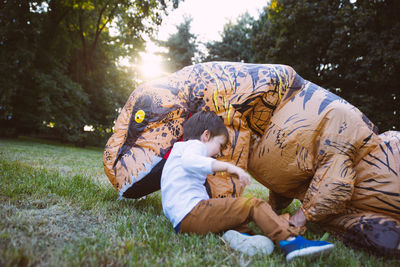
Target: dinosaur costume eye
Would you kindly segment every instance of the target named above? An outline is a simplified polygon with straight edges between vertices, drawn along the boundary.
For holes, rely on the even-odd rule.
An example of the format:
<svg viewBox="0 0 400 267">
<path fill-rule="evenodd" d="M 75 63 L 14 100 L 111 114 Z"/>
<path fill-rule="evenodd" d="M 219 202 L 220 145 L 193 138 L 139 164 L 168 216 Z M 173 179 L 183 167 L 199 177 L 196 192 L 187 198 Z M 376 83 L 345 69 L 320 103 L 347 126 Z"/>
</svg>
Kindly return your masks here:
<svg viewBox="0 0 400 267">
<path fill-rule="evenodd" d="M 145 112 L 142 110 L 138 110 L 135 115 L 135 120 L 137 123 L 141 123 L 144 120 L 145 116 Z"/>
</svg>

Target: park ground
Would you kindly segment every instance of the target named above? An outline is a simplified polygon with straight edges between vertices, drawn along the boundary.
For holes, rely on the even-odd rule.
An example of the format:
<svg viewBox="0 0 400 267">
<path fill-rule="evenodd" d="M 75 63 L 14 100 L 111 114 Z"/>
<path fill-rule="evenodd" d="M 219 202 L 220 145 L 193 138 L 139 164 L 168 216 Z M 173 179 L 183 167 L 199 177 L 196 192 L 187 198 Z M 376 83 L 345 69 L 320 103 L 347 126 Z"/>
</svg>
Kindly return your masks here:
<svg viewBox="0 0 400 267">
<path fill-rule="evenodd" d="M 59 143 L 28 138 L 0 139 L 0 266 L 281 266 L 286 264 L 283 254 L 276 248 L 272 255 L 266 256 L 257 255 L 252 257 L 244 255 L 232 250 L 216 233 L 203 236 L 176 235 L 162 211 L 160 193 L 156 192 L 141 200 L 118 200 L 118 195 L 103 172 L 101 148 L 79 148 Z M 313 259 L 296 259 L 288 265 L 296 266 L 400 266 L 398 261 L 373 256 L 366 252 L 356 251 L 346 246 L 333 236 L 327 234 L 316 225 L 308 224 L 309 231 L 304 235 L 310 239 L 324 239 L 335 244 L 335 248 L 329 256 Z M 254 180 L 252 185 L 246 189 L 244 195 L 268 199 L 268 190 Z M 293 213 L 300 204 L 295 200 L 286 211 Z M 250 226 L 256 231 L 260 230 L 254 225 Z"/>
</svg>

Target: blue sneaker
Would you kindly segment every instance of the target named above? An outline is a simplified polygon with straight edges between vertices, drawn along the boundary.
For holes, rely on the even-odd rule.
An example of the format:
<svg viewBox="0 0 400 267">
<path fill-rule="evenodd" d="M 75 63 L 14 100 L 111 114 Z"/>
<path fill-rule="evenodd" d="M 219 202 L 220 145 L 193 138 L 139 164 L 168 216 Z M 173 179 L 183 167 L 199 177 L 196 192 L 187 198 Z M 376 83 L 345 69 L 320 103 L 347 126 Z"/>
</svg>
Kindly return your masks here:
<svg viewBox="0 0 400 267">
<path fill-rule="evenodd" d="M 252 256 L 256 254 L 265 254 L 269 255 L 273 252 L 274 246 L 273 242 L 265 236 L 259 235 L 254 235 L 252 236 L 245 234 L 239 232 L 234 230 L 228 230 L 222 237 L 222 239 L 227 242 L 228 242 L 231 248 L 242 253 Z"/>
<path fill-rule="evenodd" d="M 290 241 L 280 241 L 279 244 L 281 249 L 284 253 L 288 262 L 292 260 L 297 257 L 306 256 L 311 256 L 313 257 L 330 252 L 334 246 L 333 244 L 325 241 L 314 241 L 308 240 L 300 236 L 297 237 Z"/>
</svg>

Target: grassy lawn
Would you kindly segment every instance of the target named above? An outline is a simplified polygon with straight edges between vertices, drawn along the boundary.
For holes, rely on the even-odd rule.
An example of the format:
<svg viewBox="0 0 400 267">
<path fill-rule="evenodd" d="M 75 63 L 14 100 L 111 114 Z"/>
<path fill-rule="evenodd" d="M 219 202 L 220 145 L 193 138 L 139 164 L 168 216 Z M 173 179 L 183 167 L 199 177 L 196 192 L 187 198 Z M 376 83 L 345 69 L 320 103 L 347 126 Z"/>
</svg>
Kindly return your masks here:
<svg viewBox="0 0 400 267">
<path fill-rule="evenodd" d="M 118 200 L 118 195 L 103 172 L 102 159 L 102 149 L 92 148 L 81 148 L 44 141 L 28 139 L 0 139 L 0 266 L 128 266 L 281 266 L 286 264 L 283 254 L 277 248 L 271 256 L 246 256 L 232 250 L 223 241 L 219 235 L 213 234 L 201 236 L 177 235 L 163 214 L 159 192 L 154 193 L 141 200 Z M 295 260 L 290 265 L 299 266 L 398 266 L 399 262 L 375 257 L 363 252 L 352 250 L 330 235 L 327 240 L 334 243 L 336 247 L 330 255 L 324 258 Z M 267 199 L 268 191 L 255 181 L 246 190 L 245 194 Z M 306 234 L 306 238 L 319 239 L 325 233 L 315 225 L 309 225 L 311 229 Z M 299 204 L 295 201 L 288 210 L 292 213 Z"/>
</svg>

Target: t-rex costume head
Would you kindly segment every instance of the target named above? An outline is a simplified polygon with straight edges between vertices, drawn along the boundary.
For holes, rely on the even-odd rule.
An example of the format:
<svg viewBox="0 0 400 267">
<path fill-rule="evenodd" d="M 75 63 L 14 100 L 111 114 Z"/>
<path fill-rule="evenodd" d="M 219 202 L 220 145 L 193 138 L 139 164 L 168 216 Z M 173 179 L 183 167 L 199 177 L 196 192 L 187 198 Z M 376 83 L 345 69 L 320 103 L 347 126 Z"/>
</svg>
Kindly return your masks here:
<svg viewBox="0 0 400 267">
<path fill-rule="evenodd" d="M 284 101 L 287 92 L 291 93 L 298 89 L 293 81 L 296 75 L 291 67 L 280 65 L 269 65 L 220 62 L 211 62 L 187 67 L 165 78 L 147 84 L 143 84 L 132 93 L 117 120 L 113 135 L 107 143 L 104 155 L 104 162 L 105 172 L 116 189 L 125 197 L 139 197 L 159 189 L 159 183 L 164 157 L 172 146 L 182 135 L 182 124 L 191 114 L 201 110 L 210 110 L 215 112 L 223 118 L 230 134 L 230 144 L 223 152 L 222 160 L 229 161 L 246 169 L 251 134 L 262 135 L 269 119 L 274 110 L 280 102 Z M 210 181 L 212 196 L 238 196 L 242 190 L 240 185 L 235 178 L 223 173 L 219 173 L 222 183 L 215 179 Z M 289 82 L 293 86 L 288 88 Z"/>
</svg>

